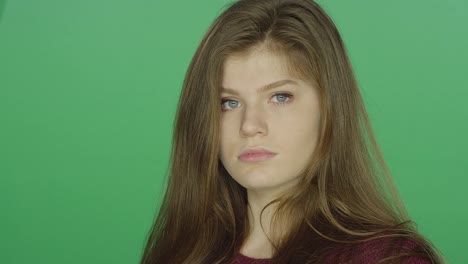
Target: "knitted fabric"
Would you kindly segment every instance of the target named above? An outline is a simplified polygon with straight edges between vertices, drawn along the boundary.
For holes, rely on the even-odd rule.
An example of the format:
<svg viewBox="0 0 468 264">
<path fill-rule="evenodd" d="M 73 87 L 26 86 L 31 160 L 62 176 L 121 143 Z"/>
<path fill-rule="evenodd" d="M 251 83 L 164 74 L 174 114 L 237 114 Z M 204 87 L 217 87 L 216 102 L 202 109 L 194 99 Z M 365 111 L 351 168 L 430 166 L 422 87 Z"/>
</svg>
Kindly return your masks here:
<svg viewBox="0 0 468 264">
<path fill-rule="evenodd" d="M 327 258 L 326 264 L 344 264 L 351 259 L 352 263 L 373 264 L 377 263 L 379 259 L 399 253 L 403 253 L 408 250 L 417 247 L 416 243 L 408 239 L 394 238 L 387 238 L 378 240 L 364 242 L 360 244 L 354 245 L 349 244 L 334 248 L 327 254 Z M 233 263 L 231 264 L 267 264 L 271 263 L 271 259 L 265 258 L 252 258 L 239 253 L 238 253 Z M 412 257 L 406 257 L 400 262 L 403 264 L 431 264 L 430 258 L 410 256 Z"/>
</svg>

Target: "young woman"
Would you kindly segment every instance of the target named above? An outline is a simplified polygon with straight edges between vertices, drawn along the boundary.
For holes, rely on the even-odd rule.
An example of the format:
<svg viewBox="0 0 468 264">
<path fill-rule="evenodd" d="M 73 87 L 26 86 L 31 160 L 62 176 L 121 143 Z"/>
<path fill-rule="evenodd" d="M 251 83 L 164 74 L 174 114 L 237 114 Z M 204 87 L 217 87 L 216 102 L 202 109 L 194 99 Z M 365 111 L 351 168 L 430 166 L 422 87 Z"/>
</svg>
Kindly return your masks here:
<svg viewBox="0 0 468 264">
<path fill-rule="evenodd" d="M 169 182 L 158 216 L 152 228 L 141 263 L 182 263 L 186 264 L 221 263 L 443 263 L 443 259 L 432 244 L 420 234 L 406 212 L 375 140 L 344 44 L 333 22 L 316 2 L 303 0 L 242 0 L 232 4 L 213 23 L 201 42 L 188 69 L 181 94 L 175 123 Z"/>
</svg>

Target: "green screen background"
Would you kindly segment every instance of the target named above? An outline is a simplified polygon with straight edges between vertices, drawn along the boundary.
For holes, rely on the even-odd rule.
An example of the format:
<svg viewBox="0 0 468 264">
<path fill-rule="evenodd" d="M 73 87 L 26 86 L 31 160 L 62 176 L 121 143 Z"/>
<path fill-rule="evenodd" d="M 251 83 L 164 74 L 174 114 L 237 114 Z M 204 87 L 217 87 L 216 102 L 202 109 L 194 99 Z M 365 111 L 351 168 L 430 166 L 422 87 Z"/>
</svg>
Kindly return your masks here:
<svg viewBox="0 0 468 264">
<path fill-rule="evenodd" d="M 164 190 L 164 176 L 169 158 L 173 119 L 182 82 L 189 62 L 204 32 L 228 1 L 95 0 L 68 1 L 58 0 L 26 1 L 0 1 L 0 263 L 137 263 Z M 468 233 L 465 225 L 468 221 L 466 187 L 468 183 L 468 124 L 467 89 L 468 5 L 466 0 L 396 0 L 392 1 L 358 0 L 351 1 L 321 0 L 321 4 L 336 22 L 345 42 L 380 145 L 410 214 L 424 234 L 441 250 L 449 263 L 468 263 L 465 251 Z"/>
</svg>

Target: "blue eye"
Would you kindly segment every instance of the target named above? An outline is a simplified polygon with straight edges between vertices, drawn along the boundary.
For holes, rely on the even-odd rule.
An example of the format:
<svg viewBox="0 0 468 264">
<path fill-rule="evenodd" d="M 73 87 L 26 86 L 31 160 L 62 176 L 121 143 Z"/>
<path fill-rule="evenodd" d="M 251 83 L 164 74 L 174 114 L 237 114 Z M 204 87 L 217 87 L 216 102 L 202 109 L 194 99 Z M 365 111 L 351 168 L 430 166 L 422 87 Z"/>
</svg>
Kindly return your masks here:
<svg viewBox="0 0 468 264">
<path fill-rule="evenodd" d="M 289 103 L 291 102 L 289 102 L 293 96 L 291 94 L 285 93 L 276 93 L 278 94 L 274 94 L 272 98 L 277 98 L 277 100 L 274 100 L 273 103 L 277 105 L 281 105 Z M 228 99 L 222 99 L 221 101 L 221 105 L 222 111 L 228 111 L 239 106 L 239 102 L 234 100 Z"/>
<path fill-rule="evenodd" d="M 276 94 L 272 97 L 277 97 L 279 101 L 280 102 L 274 102 L 278 104 L 283 104 L 288 102 L 287 99 L 291 99 L 292 95 L 285 93 L 279 93 L 277 94 Z"/>
<path fill-rule="evenodd" d="M 223 111 L 228 110 L 232 110 L 230 109 L 226 109 L 222 107 L 227 103 L 229 104 L 226 104 L 230 107 L 235 107 L 240 103 L 238 102 L 233 100 L 227 99 L 223 99 L 221 102 L 221 106 Z"/>
</svg>

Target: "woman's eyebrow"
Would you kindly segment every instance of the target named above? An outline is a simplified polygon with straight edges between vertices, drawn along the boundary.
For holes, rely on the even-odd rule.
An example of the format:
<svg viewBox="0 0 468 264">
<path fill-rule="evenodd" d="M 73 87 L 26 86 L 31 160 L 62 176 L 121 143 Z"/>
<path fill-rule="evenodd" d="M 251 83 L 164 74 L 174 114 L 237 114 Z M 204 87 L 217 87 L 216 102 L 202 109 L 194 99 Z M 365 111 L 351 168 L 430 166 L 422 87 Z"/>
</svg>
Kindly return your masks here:
<svg viewBox="0 0 468 264">
<path fill-rule="evenodd" d="M 297 85 L 298 83 L 295 81 L 287 79 L 284 80 L 276 81 L 272 83 L 266 85 L 257 89 L 257 93 L 261 93 L 266 92 L 272 89 L 289 84 Z M 223 93 L 227 93 L 235 95 L 239 95 L 238 91 L 234 90 L 234 89 L 222 87 L 222 91 Z"/>
</svg>

